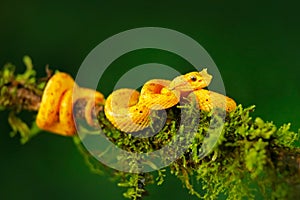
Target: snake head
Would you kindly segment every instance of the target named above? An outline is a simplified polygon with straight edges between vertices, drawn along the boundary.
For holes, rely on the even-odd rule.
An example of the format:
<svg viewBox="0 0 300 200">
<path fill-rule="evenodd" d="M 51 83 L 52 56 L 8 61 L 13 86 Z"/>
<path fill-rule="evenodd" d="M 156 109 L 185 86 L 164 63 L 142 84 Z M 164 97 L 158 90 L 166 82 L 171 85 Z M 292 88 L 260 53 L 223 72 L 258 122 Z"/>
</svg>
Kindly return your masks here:
<svg viewBox="0 0 300 200">
<path fill-rule="evenodd" d="M 189 92 L 195 90 L 196 90 L 207 87 L 210 84 L 212 77 L 213 76 L 207 73 L 207 69 L 206 68 L 199 72 L 191 72 L 184 75 L 179 76 L 174 79 L 173 80 L 170 84 L 169 87 L 170 90 L 178 90 L 184 92 Z"/>
</svg>

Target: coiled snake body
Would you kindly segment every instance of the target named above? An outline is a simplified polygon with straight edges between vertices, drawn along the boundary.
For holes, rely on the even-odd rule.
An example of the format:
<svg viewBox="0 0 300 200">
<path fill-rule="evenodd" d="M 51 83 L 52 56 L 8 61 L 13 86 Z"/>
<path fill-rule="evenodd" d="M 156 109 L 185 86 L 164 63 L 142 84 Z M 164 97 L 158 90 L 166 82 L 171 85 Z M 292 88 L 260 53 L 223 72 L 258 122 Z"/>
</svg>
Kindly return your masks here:
<svg viewBox="0 0 300 200">
<path fill-rule="evenodd" d="M 37 125 L 42 129 L 66 136 L 70 136 L 76 134 L 76 128 L 73 116 L 73 104 L 80 99 L 84 99 L 87 101 L 84 114 L 87 122 L 92 127 L 94 124 L 91 114 L 95 104 L 105 104 L 104 112 L 107 118 L 114 126 L 122 131 L 131 132 L 142 130 L 149 126 L 151 121 L 150 115 L 152 110 L 163 110 L 175 106 L 183 96 L 187 96 L 190 92 L 196 96 L 200 110 L 209 111 L 215 107 L 225 108 L 228 113 L 236 108 L 236 102 L 228 97 L 214 92 L 203 89 L 209 85 L 212 78 L 212 76 L 208 74 L 206 68 L 200 72 L 191 72 L 181 76 L 176 77 L 172 81 L 160 79 L 154 79 L 146 82 L 142 88 L 140 93 L 135 90 L 126 88 L 117 90 L 111 93 L 105 102 L 104 96 L 99 92 L 84 88 L 80 88 L 68 74 L 64 73 L 57 73 L 51 77 L 46 86 L 44 91 L 36 121 Z M 74 88 L 79 91 L 76 97 L 72 96 Z"/>
<path fill-rule="evenodd" d="M 230 98 L 214 92 L 203 89 L 211 83 L 212 76 L 208 74 L 206 68 L 200 72 L 191 72 L 177 77 L 171 81 L 158 79 L 151 80 L 145 83 L 141 90 L 141 93 L 135 90 L 126 88 L 117 90 L 110 94 L 105 103 L 105 115 L 113 125 L 122 131 L 127 132 L 135 132 L 143 129 L 149 126 L 151 121 L 150 114 L 152 110 L 161 110 L 169 108 L 177 104 L 182 96 L 186 96 L 192 92 L 196 97 L 200 110 L 209 111 L 214 107 L 226 108 L 226 111 L 229 112 L 235 109 L 236 103 Z"/>
<path fill-rule="evenodd" d="M 72 102 L 76 102 L 80 99 L 86 99 L 85 116 L 86 122 L 93 127 L 93 123 L 91 115 L 93 107 L 95 106 L 94 103 L 104 103 L 104 97 L 101 93 L 85 88 L 79 88 L 72 78 L 72 77 L 65 73 L 59 72 L 52 76 L 45 87 L 40 106 L 39 110 L 37 115 L 36 122 L 39 128 L 56 133 L 62 135 L 67 136 L 71 136 L 76 133 L 76 129 L 73 117 L 73 106 Z M 72 99 L 74 89 L 78 90 L 79 95 L 76 96 L 76 99 Z"/>
</svg>

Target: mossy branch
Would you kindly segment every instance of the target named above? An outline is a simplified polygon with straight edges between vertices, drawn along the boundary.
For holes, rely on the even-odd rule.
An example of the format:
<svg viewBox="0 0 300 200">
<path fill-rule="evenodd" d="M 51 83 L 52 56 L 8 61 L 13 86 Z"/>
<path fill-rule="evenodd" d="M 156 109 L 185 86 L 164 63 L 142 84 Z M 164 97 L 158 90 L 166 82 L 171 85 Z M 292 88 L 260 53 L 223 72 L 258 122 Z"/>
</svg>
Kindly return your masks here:
<svg viewBox="0 0 300 200">
<path fill-rule="evenodd" d="M 26 56 L 23 59 L 26 69 L 23 74 L 15 74 L 16 67 L 10 63 L 5 64 L 3 68 L 0 72 L 0 111 L 4 111 L 6 110 L 10 111 L 8 118 L 8 122 L 12 128 L 11 136 L 14 136 L 18 133 L 20 133 L 21 139 L 21 143 L 26 143 L 31 137 L 35 135 L 40 131 L 34 121 L 29 129 L 27 124 L 17 116 L 21 111 L 38 111 L 40 104 L 41 98 L 45 84 L 46 84 L 51 73 L 46 66 L 47 77 L 36 79 L 36 73 L 33 67 L 30 57 Z"/>
<path fill-rule="evenodd" d="M 209 127 L 212 113 L 200 112 L 200 121 L 198 125 L 197 132 L 186 152 L 175 161 L 166 169 L 160 169 L 150 173 L 129 173 L 111 170 L 107 168 L 94 158 L 82 145 L 78 136 L 73 137 L 75 143 L 92 171 L 98 174 L 109 173 L 119 182 L 118 186 L 128 188 L 123 197 L 133 199 L 140 199 L 147 194 L 146 185 L 153 184 L 161 185 L 169 172 L 179 178 L 192 195 L 205 199 L 215 199 L 222 195 L 229 199 L 254 199 L 258 196 L 262 196 L 267 199 L 296 199 L 300 197 L 300 149 L 295 144 L 300 134 L 290 131 L 290 123 L 277 128 L 273 123 L 264 121 L 260 118 L 252 119 L 251 114 L 254 110 L 254 106 L 243 108 L 240 104 L 235 111 L 226 115 L 225 123 L 217 143 L 209 154 L 200 160 L 201 149 L 205 138 L 209 136 L 207 131 Z M 1 93 L 0 104 L 2 110 L 10 110 L 9 121 L 14 132 L 20 132 L 23 143 L 38 131 L 35 125 L 31 130 L 16 114 L 26 110 L 37 111 L 44 86 L 49 77 L 50 73 L 44 78 L 37 81 L 29 58 L 25 56 L 25 62 L 27 69 L 25 73 L 20 75 L 14 75 L 14 68 L 12 64 L 5 65 L 0 74 L 0 89 Z M 177 106 L 167 110 L 168 118 L 165 127 L 157 134 L 148 138 L 138 138 L 119 131 L 107 120 L 100 104 L 98 119 L 104 134 L 116 145 L 127 151 L 134 152 L 144 152 L 156 150 L 170 142 L 178 130 L 190 127 L 183 127 L 179 124 L 180 110 Z M 200 184 L 191 184 L 195 178 Z M 126 162 L 128 158 L 121 158 L 120 162 Z M 155 167 L 152 162 L 148 165 Z"/>
</svg>

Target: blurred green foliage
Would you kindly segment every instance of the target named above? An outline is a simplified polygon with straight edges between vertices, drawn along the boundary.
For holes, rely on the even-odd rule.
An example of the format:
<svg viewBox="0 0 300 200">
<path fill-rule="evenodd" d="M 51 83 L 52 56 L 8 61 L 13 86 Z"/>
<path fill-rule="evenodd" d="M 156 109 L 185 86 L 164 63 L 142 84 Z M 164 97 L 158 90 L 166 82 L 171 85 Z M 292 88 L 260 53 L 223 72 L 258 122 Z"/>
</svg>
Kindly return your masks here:
<svg viewBox="0 0 300 200">
<path fill-rule="evenodd" d="M 212 3 L 193 1 L 188 2 L 164 1 L 130 1 L 109 2 L 91 0 L 87 1 L 53 1 L 43 2 L 31 0 L 21 2 L 13 0 L 0 2 L 0 62 L 1 66 L 9 61 L 22 67 L 22 57 L 29 54 L 33 59 L 38 76 L 45 76 L 45 65 L 49 64 L 51 68 L 70 73 L 74 76 L 81 63 L 88 53 L 98 44 L 110 36 L 125 30 L 138 27 L 149 26 L 165 27 L 179 31 L 195 39 L 208 51 L 216 63 L 222 75 L 226 88 L 227 94 L 245 106 L 256 104 L 256 114 L 266 121 L 273 121 L 275 125 L 291 122 L 291 130 L 296 131 L 300 126 L 300 108 L 299 104 L 300 94 L 299 76 L 300 68 L 299 56 L 300 32 L 299 20 L 300 16 L 298 11 L 299 3 L 278 1 L 253 1 L 249 2 L 233 1 L 216 1 Z M 11 130 L 7 123 L 8 113 L 1 113 L 0 154 L 1 158 L 0 177 L 0 199 L 9 199 L 121 199 L 121 193 L 125 191 L 119 188 L 114 182 L 110 182 L 108 177 L 92 174 L 86 166 L 71 139 L 62 137 L 44 132 L 24 146 L 20 145 L 19 140 L 10 138 L 9 134 Z M 161 186 L 149 186 L 150 195 L 147 199 L 197 199 L 191 197 L 176 178 L 168 176 L 165 183 Z M 140 64 L 150 58 L 160 63 L 182 66 L 184 62 L 159 54 L 151 53 L 139 58 L 125 59 L 121 64 L 130 68 L 138 60 Z M 101 83 L 99 87 L 104 89 L 107 95 L 113 86 L 113 82 L 107 81 Z M 118 71 L 111 70 L 112 75 L 118 74 Z M 25 67 L 16 70 L 23 73 Z M 35 120 L 28 115 L 28 121 Z"/>
</svg>

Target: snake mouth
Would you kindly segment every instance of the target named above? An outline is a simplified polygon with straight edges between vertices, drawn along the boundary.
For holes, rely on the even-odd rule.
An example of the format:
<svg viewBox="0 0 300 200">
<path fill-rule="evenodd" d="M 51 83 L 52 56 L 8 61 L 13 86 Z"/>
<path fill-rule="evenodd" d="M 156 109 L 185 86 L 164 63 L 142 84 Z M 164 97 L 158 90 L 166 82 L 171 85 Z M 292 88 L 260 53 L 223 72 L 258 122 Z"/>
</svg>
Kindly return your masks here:
<svg viewBox="0 0 300 200">
<path fill-rule="evenodd" d="M 174 79 L 168 88 L 170 90 L 176 90 L 182 92 L 189 92 L 204 88 L 209 84 L 211 79 L 207 80 L 205 79 L 198 81 L 198 83 L 196 85 L 188 81 L 182 77 L 179 77 Z"/>
<path fill-rule="evenodd" d="M 174 78 L 174 80 L 170 85 L 168 89 L 171 90 L 176 90 L 184 92 L 186 92 L 194 90 L 192 87 L 187 81 L 180 77 L 177 78 L 180 80 L 175 80 Z"/>
</svg>

